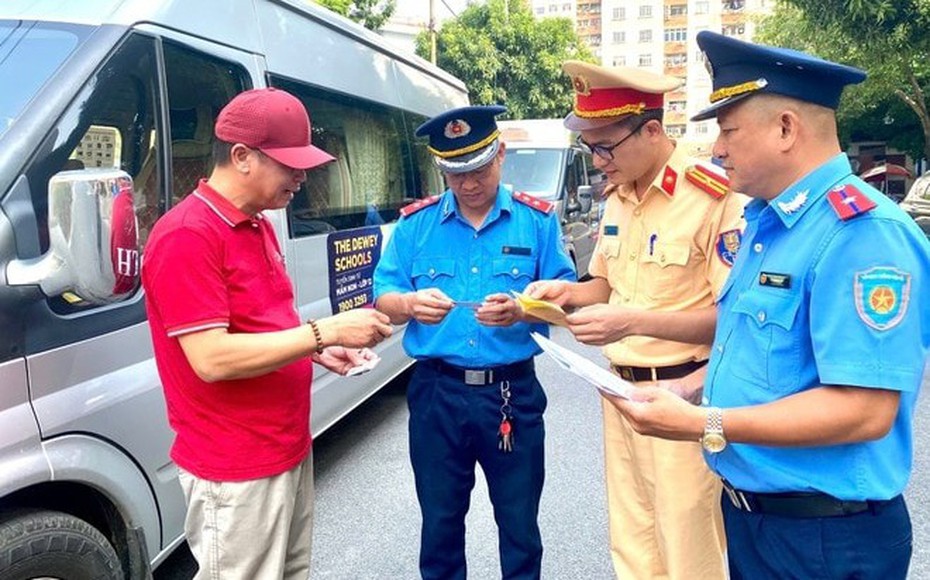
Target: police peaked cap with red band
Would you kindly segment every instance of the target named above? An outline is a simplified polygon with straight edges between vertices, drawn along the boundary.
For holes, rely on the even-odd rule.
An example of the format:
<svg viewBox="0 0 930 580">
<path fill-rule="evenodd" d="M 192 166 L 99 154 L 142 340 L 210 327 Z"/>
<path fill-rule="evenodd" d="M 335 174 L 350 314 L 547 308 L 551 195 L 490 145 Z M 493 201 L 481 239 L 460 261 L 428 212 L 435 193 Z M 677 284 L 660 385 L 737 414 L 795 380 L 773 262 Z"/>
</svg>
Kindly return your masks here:
<svg viewBox="0 0 930 580">
<path fill-rule="evenodd" d="M 866 79 L 866 73 L 860 69 L 821 59 L 795 50 L 749 43 L 724 35 L 702 30 L 697 36 L 697 43 L 704 53 L 713 84 L 713 91 L 710 97 L 711 106 L 699 112 L 690 120 L 698 121 L 715 117 L 720 109 L 753 95 L 763 93 L 778 94 L 833 109 L 837 108 L 845 85 L 860 83 Z"/>
<path fill-rule="evenodd" d="M 626 67 L 604 67 L 581 61 L 570 60 L 563 63 L 562 68 L 571 78 L 574 91 L 574 109 L 563 121 L 566 128 L 577 131 L 592 129 L 611 124 L 628 115 L 638 115 L 647 110 L 662 109 L 664 104 L 664 94 L 680 87 L 684 81 L 675 77 L 657 74 L 641 69 Z"/>
<path fill-rule="evenodd" d="M 499 130 L 496 123 L 495 116 L 507 111 L 505 106 L 494 105 L 490 106 L 471 106 L 454 109 L 431 118 L 416 129 L 415 135 L 419 137 L 427 136 L 429 140 L 428 149 L 434 156 L 435 163 L 444 171 L 451 173 L 463 173 L 477 169 L 485 165 L 493 159 L 499 148 Z"/>
</svg>

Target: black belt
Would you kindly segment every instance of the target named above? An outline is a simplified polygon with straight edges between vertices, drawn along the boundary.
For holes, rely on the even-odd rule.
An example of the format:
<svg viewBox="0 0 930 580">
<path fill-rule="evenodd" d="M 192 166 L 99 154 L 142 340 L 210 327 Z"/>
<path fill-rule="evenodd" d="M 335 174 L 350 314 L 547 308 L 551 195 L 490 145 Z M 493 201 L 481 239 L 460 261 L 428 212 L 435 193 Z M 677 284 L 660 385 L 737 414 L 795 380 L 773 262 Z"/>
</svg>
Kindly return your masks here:
<svg viewBox="0 0 930 580">
<path fill-rule="evenodd" d="M 472 386 L 483 386 L 496 383 L 505 380 L 510 380 L 522 377 L 534 372 L 534 359 L 529 359 L 506 365 L 482 368 L 466 368 L 450 364 L 438 359 L 421 359 L 417 363 L 434 371 Z"/>
<path fill-rule="evenodd" d="M 701 361 L 691 361 L 676 365 L 660 367 L 640 367 L 613 365 L 613 369 L 624 379 L 632 382 L 664 380 L 681 378 L 691 373 L 704 366 L 708 362 L 706 359 Z"/>
<path fill-rule="evenodd" d="M 733 505 L 741 511 L 773 515 L 791 518 L 822 518 L 848 516 L 870 511 L 874 512 L 882 506 L 897 499 L 852 501 L 842 500 L 826 494 L 797 492 L 781 493 L 754 493 L 735 489 L 724 479 L 724 491 Z"/>
</svg>

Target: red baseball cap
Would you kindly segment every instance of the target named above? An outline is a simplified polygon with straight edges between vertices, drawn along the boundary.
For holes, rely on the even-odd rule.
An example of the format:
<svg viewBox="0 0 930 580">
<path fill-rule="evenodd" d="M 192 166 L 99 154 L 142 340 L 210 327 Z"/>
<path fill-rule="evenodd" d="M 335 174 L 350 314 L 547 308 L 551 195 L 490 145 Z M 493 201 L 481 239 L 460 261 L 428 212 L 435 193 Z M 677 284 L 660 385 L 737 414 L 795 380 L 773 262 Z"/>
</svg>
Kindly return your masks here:
<svg viewBox="0 0 930 580">
<path fill-rule="evenodd" d="M 228 143 L 240 143 L 260 151 L 286 166 L 297 169 L 309 169 L 334 160 L 335 158 L 319 148 L 311 145 L 311 123 L 306 110 L 301 101 L 286 91 L 273 88 L 246 90 L 232 99 L 220 112 L 215 124 L 214 132 L 217 138 Z"/>
</svg>

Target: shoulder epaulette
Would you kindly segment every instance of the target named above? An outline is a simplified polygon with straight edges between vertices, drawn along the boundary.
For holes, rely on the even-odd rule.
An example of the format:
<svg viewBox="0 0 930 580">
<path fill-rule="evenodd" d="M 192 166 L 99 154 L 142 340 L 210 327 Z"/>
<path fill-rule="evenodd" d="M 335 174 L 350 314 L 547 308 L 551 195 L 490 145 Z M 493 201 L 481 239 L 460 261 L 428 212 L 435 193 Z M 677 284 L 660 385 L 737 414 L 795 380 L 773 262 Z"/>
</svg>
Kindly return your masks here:
<svg viewBox="0 0 930 580">
<path fill-rule="evenodd" d="M 550 213 L 553 207 L 552 203 L 547 201 L 527 194 L 522 192 L 514 192 L 512 195 L 513 199 L 541 212 L 546 214 Z"/>
<path fill-rule="evenodd" d="M 399 212 L 402 217 L 406 217 L 424 208 L 432 205 L 436 203 L 441 199 L 441 195 L 435 195 L 420 199 L 401 208 Z"/>
<path fill-rule="evenodd" d="M 851 184 L 845 184 L 832 189 L 827 195 L 827 199 L 832 208 L 841 220 L 845 221 L 872 210 L 876 207 L 876 203 Z"/>
<path fill-rule="evenodd" d="M 716 199 L 722 198 L 729 190 L 729 180 L 723 175 L 702 165 L 692 165 L 686 169 L 685 176 L 687 180 Z"/>
</svg>

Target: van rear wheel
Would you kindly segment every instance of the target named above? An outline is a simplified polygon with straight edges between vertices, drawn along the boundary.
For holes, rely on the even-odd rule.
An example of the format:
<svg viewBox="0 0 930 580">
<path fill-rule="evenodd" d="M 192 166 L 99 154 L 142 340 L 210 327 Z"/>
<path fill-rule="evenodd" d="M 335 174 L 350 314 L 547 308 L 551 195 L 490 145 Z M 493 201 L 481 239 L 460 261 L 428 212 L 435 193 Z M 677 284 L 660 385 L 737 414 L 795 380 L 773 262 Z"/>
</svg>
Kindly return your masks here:
<svg viewBox="0 0 930 580">
<path fill-rule="evenodd" d="M 18 510 L 3 517 L 0 523 L 0 580 L 18 580 L 34 578 L 72 580 L 122 580 L 124 576 L 117 553 L 101 532 L 85 521 L 65 513 L 47 510 Z"/>
</svg>

